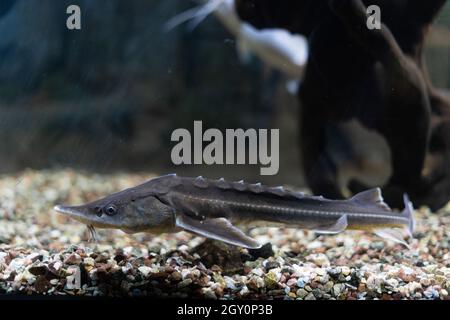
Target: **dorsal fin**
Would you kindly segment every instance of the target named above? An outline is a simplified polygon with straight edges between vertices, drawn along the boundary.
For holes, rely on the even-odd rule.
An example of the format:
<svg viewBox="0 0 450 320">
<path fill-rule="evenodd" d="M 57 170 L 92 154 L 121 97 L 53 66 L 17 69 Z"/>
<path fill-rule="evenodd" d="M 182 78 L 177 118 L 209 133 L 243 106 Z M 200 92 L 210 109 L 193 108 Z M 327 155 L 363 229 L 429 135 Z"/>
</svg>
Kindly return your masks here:
<svg viewBox="0 0 450 320">
<path fill-rule="evenodd" d="M 359 204 L 367 206 L 374 206 L 380 208 L 384 210 L 391 211 L 390 207 L 384 202 L 381 192 L 380 188 L 374 188 L 359 193 L 353 196 L 350 200 L 351 201 L 356 202 Z"/>
</svg>

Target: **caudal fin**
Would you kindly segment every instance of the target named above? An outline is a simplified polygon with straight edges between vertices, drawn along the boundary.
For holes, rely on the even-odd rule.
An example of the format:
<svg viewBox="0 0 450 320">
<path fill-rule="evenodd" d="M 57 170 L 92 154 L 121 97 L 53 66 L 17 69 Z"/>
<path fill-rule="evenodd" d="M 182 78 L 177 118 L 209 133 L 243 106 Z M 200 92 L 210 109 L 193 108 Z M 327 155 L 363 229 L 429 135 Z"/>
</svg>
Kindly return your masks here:
<svg viewBox="0 0 450 320">
<path fill-rule="evenodd" d="M 411 238 L 415 229 L 416 224 L 414 216 L 414 210 L 412 202 L 409 199 L 408 195 L 405 193 L 403 196 L 405 208 L 402 212 L 402 215 L 408 218 L 409 223 L 408 228 L 408 233 Z"/>
</svg>

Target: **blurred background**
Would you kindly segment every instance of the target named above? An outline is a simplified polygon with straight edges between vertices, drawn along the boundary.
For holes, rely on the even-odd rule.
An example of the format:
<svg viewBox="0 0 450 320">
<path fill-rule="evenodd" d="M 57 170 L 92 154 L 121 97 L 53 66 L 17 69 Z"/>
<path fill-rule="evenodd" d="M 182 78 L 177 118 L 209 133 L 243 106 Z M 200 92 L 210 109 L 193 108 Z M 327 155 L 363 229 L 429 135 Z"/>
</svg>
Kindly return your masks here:
<svg viewBox="0 0 450 320">
<path fill-rule="evenodd" d="M 191 32 L 184 25 L 165 33 L 163 26 L 173 16 L 196 5 L 194 1 L 178 0 L 99 0 L 95 1 L 85 0 L 0 0 L 0 173 L 8 173 L 30 168 L 38 169 L 71 167 L 91 172 L 131 171 L 174 172 L 186 175 L 202 174 L 211 177 L 223 176 L 237 179 L 260 180 L 259 166 L 172 166 L 170 152 L 174 144 L 170 140 L 171 132 L 178 127 L 192 130 L 194 120 L 203 120 L 203 128 L 280 128 L 280 171 L 276 177 L 262 177 L 271 181 L 302 185 L 302 177 L 297 136 L 299 106 L 296 97 L 287 92 L 284 78 L 268 69 L 257 60 L 245 65 L 240 64 L 233 38 L 214 17 L 210 17 Z M 435 23 L 427 44 L 427 61 L 434 85 L 450 89 L 450 2 Z M 66 7 L 72 4 L 80 5 L 82 12 L 82 31 L 69 31 L 66 27 Z"/>
</svg>

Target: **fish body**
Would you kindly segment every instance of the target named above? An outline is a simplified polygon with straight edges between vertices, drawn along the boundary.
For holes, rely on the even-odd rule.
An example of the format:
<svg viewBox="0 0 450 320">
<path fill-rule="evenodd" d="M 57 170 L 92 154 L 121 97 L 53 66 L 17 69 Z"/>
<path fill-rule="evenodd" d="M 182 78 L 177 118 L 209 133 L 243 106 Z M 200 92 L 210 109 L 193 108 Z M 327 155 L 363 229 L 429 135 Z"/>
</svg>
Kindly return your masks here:
<svg viewBox="0 0 450 320">
<path fill-rule="evenodd" d="M 405 209 L 401 213 L 392 211 L 383 201 L 380 189 L 376 188 L 360 193 L 349 199 L 343 200 L 332 200 L 317 196 L 310 196 L 302 193 L 286 190 L 282 187 L 270 187 L 259 184 L 250 184 L 243 181 L 230 182 L 223 179 L 213 180 L 201 177 L 193 178 L 180 177 L 176 175 L 166 175 L 84 205 L 76 206 L 56 206 L 55 210 L 71 217 L 91 227 L 120 229 L 129 233 L 142 232 L 163 233 L 183 230 L 236 245 L 248 248 L 256 248 L 260 246 L 258 242 L 245 234 L 234 225 L 243 224 L 253 227 L 264 226 L 280 226 L 311 230 L 324 234 L 334 234 L 349 229 L 373 231 L 381 236 L 406 244 L 398 230 L 405 229 L 412 235 L 414 227 L 413 208 L 405 194 Z"/>
</svg>

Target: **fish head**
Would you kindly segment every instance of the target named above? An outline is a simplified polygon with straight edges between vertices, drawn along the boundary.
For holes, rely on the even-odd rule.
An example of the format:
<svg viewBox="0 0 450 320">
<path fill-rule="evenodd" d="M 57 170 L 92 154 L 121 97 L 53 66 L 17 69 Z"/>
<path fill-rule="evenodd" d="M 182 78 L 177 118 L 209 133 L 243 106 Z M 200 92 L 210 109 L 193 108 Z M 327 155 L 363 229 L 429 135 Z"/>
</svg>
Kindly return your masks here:
<svg viewBox="0 0 450 320">
<path fill-rule="evenodd" d="M 105 228 L 120 229 L 128 233 L 144 232 L 149 232 L 158 233 L 167 232 L 175 226 L 175 213 L 173 209 L 161 202 L 159 198 L 155 195 L 143 195 L 130 191 L 125 190 L 119 193 L 110 195 L 95 201 L 86 204 L 74 206 L 58 205 L 54 207 L 54 210 L 82 223 L 97 228 Z"/>
</svg>

